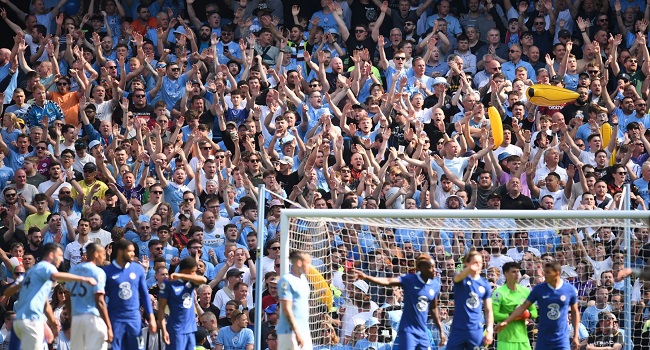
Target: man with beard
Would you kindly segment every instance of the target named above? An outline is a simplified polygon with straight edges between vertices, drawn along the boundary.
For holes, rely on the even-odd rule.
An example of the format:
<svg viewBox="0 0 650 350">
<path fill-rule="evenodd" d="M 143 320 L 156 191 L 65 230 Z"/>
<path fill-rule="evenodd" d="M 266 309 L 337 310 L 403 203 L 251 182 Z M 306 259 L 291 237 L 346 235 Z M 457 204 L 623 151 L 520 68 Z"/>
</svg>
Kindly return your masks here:
<svg viewBox="0 0 650 350">
<path fill-rule="evenodd" d="M 88 218 L 90 226 L 90 232 L 88 235 L 89 240 L 92 242 L 98 243 L 103 246 L 107 246 L 112 240 L 111 233 L 101 228 L 103 223 L 101 215 L 93 211 Z"/>
<path fill-rule="evenodd" d="M 27 244 L 24 246 L 25 252 L 32 254 L 35 258 L 36 261 L 40 261 L 43 251 L 43 244 L 42 233 L 37 227 L 33 227 L 29 229 L 27 237 Z"/>
<path fill-rule="evenodd" d="M 235 27 L 231 24 L 222 26 L 220 40 L 216 46 L 216 53 L 218 56 L 219 62 L 223 63 L 231 61 L 235 61 L 239 64 L 243 64 L 242 57 L 242 53 L 238 42 L 234 41 L 234 37 Z M 210 42 L 211 31 L 208 26 L 203 25 L 199 35 L 199 39 L 201 43 L 205 41 Z M 205 32 L 207 28 L 209 31 Z"/>
<path fill-rule="evenodd" d="M 589 92 L 588 88 L 583 86 L 579 86 L 575 91 L 580 95 L 574 102 L 566 105 L 560 111 L 563 115 L 567 126 L 573 118 L 578 118 L 582 119 L 589 114 L 589 107 L 588 102 Z"/>
</svg>

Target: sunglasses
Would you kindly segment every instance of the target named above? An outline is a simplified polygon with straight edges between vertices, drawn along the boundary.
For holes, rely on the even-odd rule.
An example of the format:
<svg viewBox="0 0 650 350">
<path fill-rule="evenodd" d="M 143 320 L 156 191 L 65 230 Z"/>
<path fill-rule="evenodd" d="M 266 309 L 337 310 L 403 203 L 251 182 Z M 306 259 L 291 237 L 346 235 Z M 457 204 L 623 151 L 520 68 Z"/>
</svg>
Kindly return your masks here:
<svg viewBox="0 0 650 350">
<path fill-rule="evenodd" d="M 397 56 L 393 58 L 395 59 L 393 60 L 398 60 L 402 61 L 400 60 L 404 60 L 407 58 L 405 57 L 400 57 L 402 56 L 397 57 Z"/>
<path fill-rule="evenodd" d="M 257 159 L 250 159 L 249 162 L 252 163 L 257 163 L 261 160 Z"/>
<path fill-rule="evenodd" d="M 66 82 L 57 82 L 56 85 L 59 86 L 65 86 L 69 84 Z"/>
<path fill-rule="evenodd" d="M 4 197 L 10 197 L 12 198 L 16 196 L 16 193 L 8 193 L 4 195 L 6 196 Z"/>
<path fill-rule="evenodd" d="M 180 70 L 180 68 L 176 67 L 178 68 L 171 68 L 171 71 L 174 72 L 179 72 Z"/>
<path fill-rule="evenodd" d="M 137 95 L 133 95 L 135 99 L 136 98 L 143 98 L 146 96 L 143 94 L 139 94 Z"/>
<path fill-rule="evenodd" d="M 151 191 L 151 193 L 156 194 L 161 194 L 164 192 L 162 191 Z"/>
<path fill-rule="evenodd" d="M 268 249 L 273 250 L 280 250 L 281 248 L 277 246 L 273 246 L 275 247 L 271 247 Z"/>
<path fill-rule="evenodd" d="M 316 88 L 322 86 L 319 84 L 310 84 L 309 87 L 312 88 Z"/>
</svg>

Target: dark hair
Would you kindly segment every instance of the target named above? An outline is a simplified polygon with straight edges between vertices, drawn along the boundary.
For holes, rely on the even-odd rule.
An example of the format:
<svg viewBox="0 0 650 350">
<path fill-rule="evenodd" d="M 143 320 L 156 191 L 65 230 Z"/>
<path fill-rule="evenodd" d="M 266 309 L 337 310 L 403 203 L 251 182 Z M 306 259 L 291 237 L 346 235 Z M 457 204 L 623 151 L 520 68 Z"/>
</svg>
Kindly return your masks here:
<svg viewBox="0 0 650 350">
<path fill-rule="evenodd" d="M 85 249 L 87 257 L 89 257 L 93 256 L 96 251 L 101 247 L 103 248 L 100 244 L 92 242 L 87 245 L 86 245 Z"/>
<path fill-rule="evenodd" d="M 125 250 L 130 246 L 134 246 L 134 243 L 130 241 L 123 238 L 113 242 L 113 252 L 121 251 Z"/>
<path fill-rule="evenodd" d="M 46 243 L 43 247 L 42 255 L 40 256 L 47 256 L 48 254 L 56 252 L 59 249 L 63 250 L 62 246 L 60 244 L 53 242 L 49 242 L 51 243 Z"/>
<path fill-rule="evenodd" d="M 551 269 L 555 272 L 561 272 L 562 267 L 561 263 L 557 261 L 552 261 L 554 262 L 549 262 L 545 263 L 544 268 L 547 269 Z"/>
<path fill-rule="evenodd" d="M 158 239 L 151 239 L 148 244 L 148 247 L 151 248 L 152 246 L 159 245 L 164 245 L 163 242 Z"/>
<path fill-rule="evenodd" d="M 513 261 L 511 262 L 507 262 L 502 266 L 502 270 L 504 273 L 514 268 L 518 269 L 519 271 L 520 267 L 519 263 Z"/>
<path fill-rule="evenodd" d="M 197 267 L 198 265 L 197 261 L 192 257 L 186 257 L 180 261 L 179 267 L 179 271 L 182 271 L 191 269 Z"/>
</svg>

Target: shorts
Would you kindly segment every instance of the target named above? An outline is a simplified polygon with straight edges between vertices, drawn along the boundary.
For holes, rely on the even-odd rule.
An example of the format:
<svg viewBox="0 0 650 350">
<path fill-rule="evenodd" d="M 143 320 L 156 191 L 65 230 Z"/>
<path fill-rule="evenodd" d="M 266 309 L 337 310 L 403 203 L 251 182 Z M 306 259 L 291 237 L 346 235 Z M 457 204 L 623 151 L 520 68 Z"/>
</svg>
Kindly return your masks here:
<svg viewBox="0 0 650 350">
<path fill-rule="evenodd" d="M 497 344 L 497 350 L 531 350 L 531 347 L 529 342 L 512 342 L 498 341 Z"/>
<path fill-rule="evenodd" d="M 103 319 L 92 314 L 80 314 L 72 317 L 71 330 L 71 336 L 70 341 L 71 349 L 106 350 L 108 344 L 106 343 L 107 335 L 107 327 Z"/>
<path fill-rule="evenodd" d="M 140 326 L 140 321 L 134 322 L 129 322 L 111 321 L 114 338 L 112 344 L 112 350 L 144 350 L 144 343 L 142 335 L 142 329 Z"/>
<path fill-rule="evenodd" d="M 20 350 L 42 350 L 44 341 L 44 333 L 45 321 L 36 321 L 21 319 L 14 319 L 13 328 L 17 336 L 20 340 Z"/>
<path fill-rule="evenodd" d="M 13 327 L 10 333 L 10 337 L 9 350 L 20 350 L 21 344 L 20 340 L 17 336 L 14 330 L 14 328 Z"/>
<path fill-rule="evenodd" d="M 173 331 L 169 333 L 170 344 L 165 346 L 167 350 L 195 350 L 196 344 L 195 334 L 193 333 L 178 334 Z"/>
<path fill-rule="evenodd" d="M 303 339 L 304 343 L 302 347 L 299 347 L 294 333 L 289 334 L 277 334 L 278 342 L 278 350 L 312 350 L 313 348 L 312 342 L 310 334 L 303 335 Z"/>
<path fill-rule="evenodd" d="M 398 332 L 397 336 L 394 341 L 392 346 L 392 350 L 410 350 L 414 349 L 419 350 L 429 350 L 432 348 L 428 334 L 409 333 L 403 332 Z"/>
<path fill-rule="evenodd" d="M 446 347 L 446 350 L 477 350 L 483 348 L 484 333 L 483 329 L 469 330 L 458 330 L 452 329 L 449 335 L 448 340 Z"/>
</svg>

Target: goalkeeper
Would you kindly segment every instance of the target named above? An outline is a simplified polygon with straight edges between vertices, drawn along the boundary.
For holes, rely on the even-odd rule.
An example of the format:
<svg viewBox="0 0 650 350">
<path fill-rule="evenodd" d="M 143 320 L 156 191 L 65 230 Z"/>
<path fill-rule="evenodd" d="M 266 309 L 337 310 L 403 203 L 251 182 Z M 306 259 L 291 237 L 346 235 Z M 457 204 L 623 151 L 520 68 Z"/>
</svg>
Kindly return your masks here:
<svg viewBox="0 0 650 350">
<path fill-rule="evenodd" d="M 522 286 L 518 283 L 520 270 L 518 263 L 514 262 L 508 262 L 503 265 L 503 272 L 506 279 L 506 283 L 494 291 L 493 298 L 494 322 L 497 324 L 507 319 L 512 312 L 527 299 L 530 290 Z M 534 304 L 522 314 L 521 318 L 516 321 L 509 324 L 498 334 L 497 343 L 497 349 L 502 350 L 530 350 L 531 348 L 527 333 L 525 318 L 537 318 L 537 310 Z"/>
</svg>

